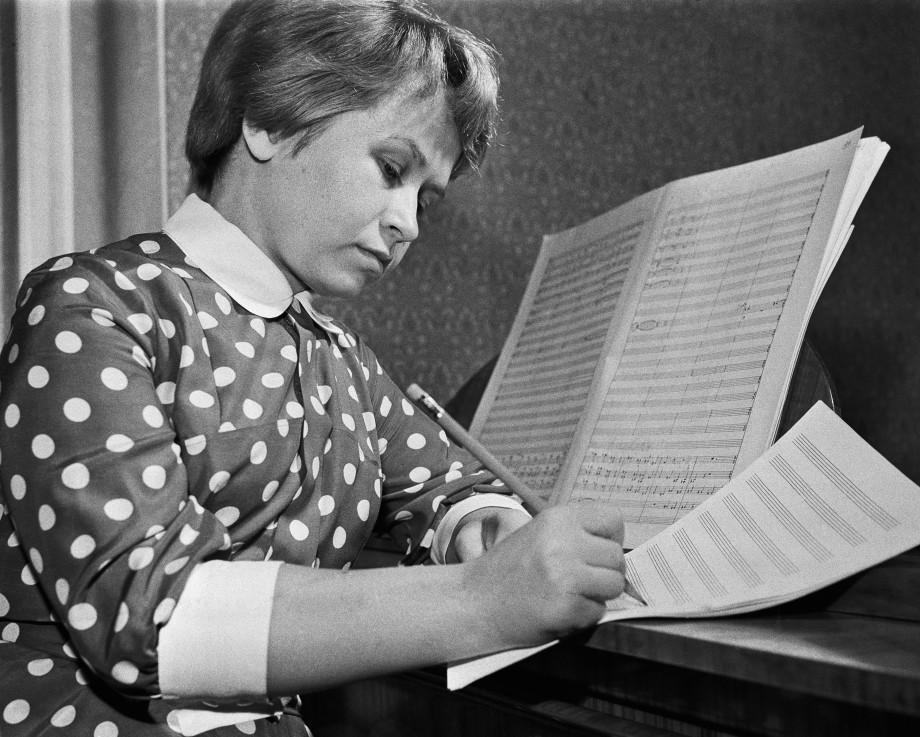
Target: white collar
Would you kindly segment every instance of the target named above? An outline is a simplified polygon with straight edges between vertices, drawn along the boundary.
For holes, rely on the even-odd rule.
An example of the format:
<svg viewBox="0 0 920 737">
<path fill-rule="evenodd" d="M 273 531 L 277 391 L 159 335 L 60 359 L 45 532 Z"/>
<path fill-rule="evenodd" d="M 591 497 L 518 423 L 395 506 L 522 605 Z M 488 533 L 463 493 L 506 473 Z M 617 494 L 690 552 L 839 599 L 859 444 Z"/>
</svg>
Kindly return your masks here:
<svg viewBox="0 0 920 737">
<path fill-rule="evenodd" d="M 237 227 L 222 217 L 218 211 L 194 194 L 190 194 L 164 225 L 163 232 L 175 242 L 192 263 L 225 290 L 231 298 L 246 310 L 266 319 L 278 318 L 291 306 L 295 298 L 321 327 L 338 335 L 344 332 L 332 323 L 330 318 L 316 311 L 312 304 L 312 293 L 305 291 L 295 294 L 278 266 Z"/>
</svg>

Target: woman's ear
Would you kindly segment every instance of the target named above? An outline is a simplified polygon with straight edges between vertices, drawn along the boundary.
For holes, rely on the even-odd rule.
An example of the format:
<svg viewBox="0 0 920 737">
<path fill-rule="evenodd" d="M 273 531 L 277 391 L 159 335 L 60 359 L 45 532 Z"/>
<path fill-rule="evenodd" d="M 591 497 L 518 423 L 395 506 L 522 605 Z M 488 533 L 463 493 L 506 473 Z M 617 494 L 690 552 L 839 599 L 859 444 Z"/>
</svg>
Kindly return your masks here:
<svg viewBox="0 0 920 737">
<path fill-rule="evenodd" d="M 269 133 L 263 129 L 253 125 L 244 117 L 242 125 L 242 136 L 251 155 L 256 159 L 263 162 L 267 161 L 274 157 L 278 151 L 279 145 Z"/>
</svg>

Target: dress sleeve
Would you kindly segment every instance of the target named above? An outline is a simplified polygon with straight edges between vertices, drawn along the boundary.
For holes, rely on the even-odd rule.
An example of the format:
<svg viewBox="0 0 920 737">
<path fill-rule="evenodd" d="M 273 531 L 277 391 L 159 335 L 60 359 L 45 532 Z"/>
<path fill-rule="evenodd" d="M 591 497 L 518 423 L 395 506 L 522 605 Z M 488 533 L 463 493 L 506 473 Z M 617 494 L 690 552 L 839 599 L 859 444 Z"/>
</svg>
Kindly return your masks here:
<svg viewBox="0 0 920 737">
<path fill-rule="evenodd" d="M 365 365 L 369 367 L 383 477 L 381 513 L 377 528 L 386 531 L 406 553 L 403 562 L 407 564 L 427 561 L 436 529 L 450 507 L 474 494 L 490 493 L 511 494 L 506 487 L 463 449 L 450 441 L 444 430 L 410 401 L 390 378 L 366 347 Z"/>
<path fill-rule="evenodd" d="M 170 382 L 156 382 L 155 366 L 168 345 L 162 334 L 176 328 L 165 316 L 170 305 L 152 305 L 149 295 L 103 258 L 65 257 L 32 273 L 23 284 L 9 338 L 2 355 L 3 376 L 0 410 L 4 419 L 0 478 L 21 546 L 28 555 L 36 582 L 84 664 L 117 691 L 136 698 L 158 694 L 157 630 L 168 621 L 194 565 L 230 545 L 226 527 L 190 494 L 181 448 L 169 421 Z"/>
</svg>

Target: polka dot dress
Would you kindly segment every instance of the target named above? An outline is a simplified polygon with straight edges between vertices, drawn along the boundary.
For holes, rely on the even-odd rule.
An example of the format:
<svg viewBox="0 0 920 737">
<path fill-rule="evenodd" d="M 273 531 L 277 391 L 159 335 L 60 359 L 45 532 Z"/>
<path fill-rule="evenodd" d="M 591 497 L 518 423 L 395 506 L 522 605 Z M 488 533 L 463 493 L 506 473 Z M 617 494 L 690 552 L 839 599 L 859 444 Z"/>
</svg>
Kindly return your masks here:
<svg viewBox="0 0 920 737">
<path fill-rule="evenodd" d="M 157 632 L 169 619 L 194 564 L 207 559 L 266 559 L 333 568 L 348 568 L 374 528 L 389 530 L 413 563 L 425 559 L 435 527 L 449 505 L 478 490 L 496 491 L 490 480 L 400 393 L 364 344 L 339 323 L 318 324 L 297 301 L 278 319 L 259 318 L 236 303 L 164 234 L 137 237 L 91 252 L 53 259 L 29 274 L 18 295 L 12 328 L 0 358 L 0 731 L 6 736 L 62 733 L 108 737 L 170 733 L 170 702 L 158 699 Z M 304 734 L 303 723 L 284 716 L 219 729 L 208 734 Z"/>
</svg>

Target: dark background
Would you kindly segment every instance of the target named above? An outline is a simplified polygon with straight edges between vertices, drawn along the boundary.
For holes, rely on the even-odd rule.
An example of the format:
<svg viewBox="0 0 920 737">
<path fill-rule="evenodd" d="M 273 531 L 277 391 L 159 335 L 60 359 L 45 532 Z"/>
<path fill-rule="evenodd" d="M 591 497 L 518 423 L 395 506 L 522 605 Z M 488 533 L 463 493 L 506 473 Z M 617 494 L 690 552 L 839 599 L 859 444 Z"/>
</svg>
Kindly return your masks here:
<svg viewBox="0 0 920 737">
<path fill-rule="evenodd" d="M 366 337 L 403 387 L 415 380 L 443 401 L 502 348 L 544 234 L 573 226 L 672 179 L 749 161 L 827 139 L 858 127 L 888 142 L 892 149 L 855 220 L 856 230 L 817 306 L 807 333 L 835 380 L 845 419 L 903 472 L 920 483 L 917 418 L 920 413 L 920 223 L 920 4 L 903 0 L 692 1 L 688 0 L 439 0 L 429 4 L 447 18 L 491 40 L 500 52 L 504 102 L 500 139 L 480 177 L 459 181 L 397 273 L 355 303 L 328 307 Z M 210 25 L 224 2 L 177 2 L 168 4 L 168 59 L 176 126 L 183 125 L 195 69 Z M 178 150 L 170 162 L 182 167 Z"/>
</svg>

